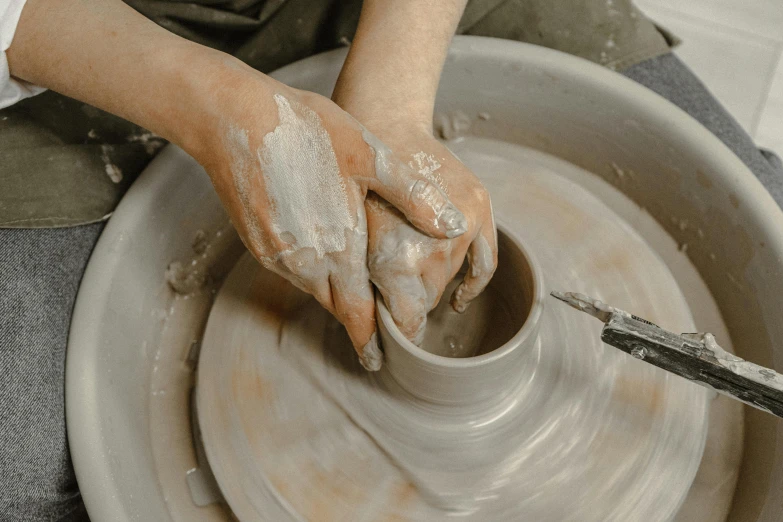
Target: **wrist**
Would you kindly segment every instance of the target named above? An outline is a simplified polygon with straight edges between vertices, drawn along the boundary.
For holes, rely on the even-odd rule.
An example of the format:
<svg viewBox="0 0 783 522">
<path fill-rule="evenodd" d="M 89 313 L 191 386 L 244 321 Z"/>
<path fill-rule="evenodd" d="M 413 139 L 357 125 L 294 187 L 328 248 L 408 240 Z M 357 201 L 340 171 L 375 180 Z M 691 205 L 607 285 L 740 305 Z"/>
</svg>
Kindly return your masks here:
<svg viewBox="0 0 783 522">
<path fill-rule="evenodd" d="M 422 2 L 415 0 L 401 0 L 394 2 L 383 0 L 364 0 L 356 33 L 335 89 L 333 100 L 367 126 L 375 124 L 431 129 L 435 97 L 451 39 L 467 0 L 444 0 L 436 2 Z"/>
<path fill-rule="evenodd" d="M 437 78 L 419 82 L 413 81 L 403 75 L 392 79 L 387 76 L 389 72 L 382 67 L 371 65 L 358 49 L 351 51 L 341 72 L 331 99 L 373 132 L 373 127 L 390 128 L 398 127 L 402 129 L 414 127 L 431 130 Z"/>
<path fill-rule="evenodd" d="M 392 97 L 385 97 L 383 93 L 371 88 L 365 89 L 342 89 L 336 90 L 332 98 L 334 102 L 358 121 L 371 132 L 383 140 L 388 136 L 401 135 L 413 133 L 432 137 L 432 123 L 433 113 L 432 104 L 425 101 L 418 103 L 409 100 L 405 103 L 395 103 Z"/>
<path fill-rule="evenodd" d="M 408 134 L 412 133 L 432 136 L 432 112 L 428 110 L 422 110 L 416 107 L 400 107 L 396 106 L 388 107 L 376 103 L 359 101 L 359 102 L 334 100 L 338 105 L 352 116 L 370 131 L 380 137 L 384 134 L 394 135 L 399 134 Z"/>
<path fill-rule="evenodd" d="M 221 53 L 205 47 L 187 44 L 166 49 L 151 59 L 156 62 L 151 68 L 160 73 L 156 81 L 160 97 L 149 111 L 150 129 L 178 145 L 194 157 L 206 146 L 206 129 L 214 126 L 216 116 L 214 107 L 217 97 L 214 92 L 219 74 L 217 71 L 223 66 Z"/>
<path fill-rule="evenodd" d="M 170 95 L 171 109 L 162 106 L 161 121 L 170 136 L 164 136 L 181 147 L 192 156 L 203 163 L 203 158 L 220 145 L 215 142 L 225 121 L 231 121 L 251 110 L 256 113 L 276 114 L 276 111 L 265 111 L 264 106 L 269 105 L 270 110 L 274 105 L 272 98 L 275 88 L 271 83 L 278 83 L 267 76 L 251 68 L 239 60 L 227 54 L 200 46 L 195 45 L 190 49 L 182 50 L 167 58 L 168 63 L 175 64 L 168 75 L 171 84 L 164 89 Z M 263 128 L 263 122 L 259 122 L 259 127 Z"/>
</svg>

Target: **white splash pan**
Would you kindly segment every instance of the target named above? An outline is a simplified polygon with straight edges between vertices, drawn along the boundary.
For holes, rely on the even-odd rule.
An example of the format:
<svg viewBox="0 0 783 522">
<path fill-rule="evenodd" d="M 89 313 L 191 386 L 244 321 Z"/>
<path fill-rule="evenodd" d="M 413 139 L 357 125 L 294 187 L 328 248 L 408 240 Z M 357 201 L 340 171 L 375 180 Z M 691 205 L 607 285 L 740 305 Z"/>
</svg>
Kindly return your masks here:
<svg viewBox="0 0 783 522">
<path fill-rule="evenodd" d="M 611 182 L 654 216 L 679 243 L 688 243 L 688 254 L 717 301 L 738 355 L 783 371 L 783 213 L 747 168 L 718 139 L 669 102 L 633 82 L 587 61 L 540 47 L 489 38 L 456 37 L 441 81 L 437 109 L 439 113 L 491 114 L 490 120 L 476 120 L 472 134 L 528 146 L 558 156 Z M 196 464 L 187 409 L 187 392 L 192 373 L 184 362 L 191 344 L 200 337 L 209 300 L 176 301 L 163 276 L 170 261 L 192 258 L 191 244 L 198 229 L 211 234 L 225 225 L 225 216 L 204 171 L 180 149 L 171 146 L 161 153 L 132 187 L 111 218 L 91 258 L 76 303 L 69 340 L 66 375 L 67 426 L 76 475 L 91 518 L 96 521 L 231 520 L 220 506 L 193 507 L 183 472 Z M 783 425 L 771 416 L 747 408 L 743 464 L 729 520 L 769 522 L 783 520 Z M 287 84 L 329 95 L 346 52 L 342 50 L 316 56 L 279 70 L 274 76 Z M 151 384 L 159 367 L 172 375 L 170 406 L 155 401 Z M 617 168 L 636 173 L 632 179 L 617 176 Z M 170 354 L 174 363 L 156 360 L 156 353 Z M 151 423 L 150 417 L 163 415 L 166 422 Z"/>
</svg>

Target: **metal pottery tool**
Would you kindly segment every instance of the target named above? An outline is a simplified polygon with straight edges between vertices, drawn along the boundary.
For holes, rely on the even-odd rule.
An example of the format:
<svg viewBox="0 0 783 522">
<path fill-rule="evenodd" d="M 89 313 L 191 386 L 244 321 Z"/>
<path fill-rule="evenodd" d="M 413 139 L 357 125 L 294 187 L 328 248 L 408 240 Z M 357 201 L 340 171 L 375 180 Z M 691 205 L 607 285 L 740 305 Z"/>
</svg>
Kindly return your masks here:
<svg viewBox="0 0 783 522">
<path fill-rule="evenodd" d="M 775 371 L 744 360 L 723 350 L 717 343 L 713 335 L 708 333 L 684 333 L 679 335 L 665 330 L 650 322 L 579 293 L 550 292 L 552 296 L 583 312 L 595 317 L 605 323 L 600 337 L 604 342 L 629 354 L 634 357 L 759 409 L 783 418 L 783 376 Z"/>
</svg>

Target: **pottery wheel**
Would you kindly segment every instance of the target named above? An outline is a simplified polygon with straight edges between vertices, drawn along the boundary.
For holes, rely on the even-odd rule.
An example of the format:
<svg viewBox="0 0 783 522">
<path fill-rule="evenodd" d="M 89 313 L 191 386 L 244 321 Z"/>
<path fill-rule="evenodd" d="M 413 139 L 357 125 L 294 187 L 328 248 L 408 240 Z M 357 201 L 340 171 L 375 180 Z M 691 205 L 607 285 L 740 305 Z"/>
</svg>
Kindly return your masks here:
<svg viewBox="0 0 783 522">
<path fill-rule="evenodd" d="M 212 309 L 202 345 L 198 371 L 197 407 L 206 453 L 221 490 L 235 516 L 243 522 L 259 520 L 443 520 L 460 514 L 466 520 L 606 521 L 671 520 L 684 501 L 699 466 L 706 435 L 709 392 L 601 344 L 599 322 L 558 303 L 547 302 L 540 320 L 540 336 L 511 410 L 495 412 L 468 412 L 469 421 L 454 422 L 396 390 L 387 373 L 369 374 L 361 370 L 342 327 L 308 297 L 245 255 L 224 283 Z M 635 313 L 675 332 L 696 331 L 691 314 L 669 269 L 646 242 L 596 197 L 561 173 L 574 167 L 537 153 L 526 153 L 490 154 L 468 140 L 454 146 L 455 152 L 481 177 L 491 193 L 496 216 L 521 239 L 542 266 L 546 294 L 551 290 L 579 291 Z M 493 467 L 471 474 L 479 459 L 491 459 Z M 482 431 L 482 425 L 493 425 L 492 432 Z"/>
</svg>

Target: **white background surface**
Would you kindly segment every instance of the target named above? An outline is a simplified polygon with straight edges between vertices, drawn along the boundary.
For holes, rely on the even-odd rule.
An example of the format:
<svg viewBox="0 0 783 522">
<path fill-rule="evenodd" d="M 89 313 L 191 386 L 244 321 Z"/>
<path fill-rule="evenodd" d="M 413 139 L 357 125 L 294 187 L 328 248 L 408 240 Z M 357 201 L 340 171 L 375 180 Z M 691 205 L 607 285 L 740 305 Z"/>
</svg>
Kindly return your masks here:
<svg viewBox="0 0 783 522">
<path fill-rule="evenodd" d="M 690 66 L 713 93 L 756 141 L 759 145 L 772 149 L 783 157 L 783 0 L 636 0 L 637 5 L 650 17 L 680 37 L 684 43 L 675 51 L 684 62 Z"/>
</svg>

